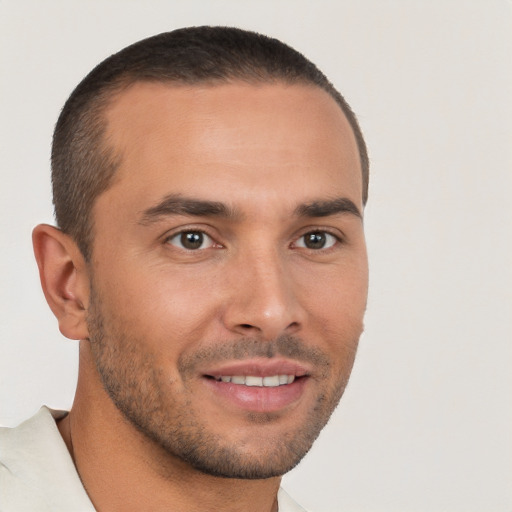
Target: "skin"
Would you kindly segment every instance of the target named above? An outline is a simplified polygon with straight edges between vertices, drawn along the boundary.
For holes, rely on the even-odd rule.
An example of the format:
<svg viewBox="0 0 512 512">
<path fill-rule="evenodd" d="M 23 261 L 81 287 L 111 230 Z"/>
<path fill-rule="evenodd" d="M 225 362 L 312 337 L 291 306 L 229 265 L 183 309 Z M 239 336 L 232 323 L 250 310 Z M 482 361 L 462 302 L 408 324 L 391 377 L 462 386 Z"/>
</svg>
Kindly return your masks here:
<svg viewBox="0 0 512 512">
<path fill-rule="evenodd" d="M 319 88 L 303 86 L 233 84 L 197 87 L 139 83 L 122 92 L 107 109 L 107 139 L 122 158 L 113 185 L 97 199 L 93 209 L 94 243 L 91 262 L 86 264 L 73 241 L 55 228 L 40 225 L 34 232 L 34 246 L 45 294 L 64 335 L 81 341 L 79 378 L 75 401 L 69 415 L 58 424 L 89 495 L 98 511 L 171 510 L 276 510 L 275 498 L 281 475 L 295 465 L 307 451 L 338 402 L 350 373 L 363 323 L 367 292 L 367 261 L 362 219 L 362 178 L 356 142 L 344 115 L 331 97 Z M 246 373 L 297 372 L 296 383 L 269 392 L 220 384 L 211 377 L 240 370 Z M 197 250 L 184 247 L 182 232 L 207 234 Z M 191 211 L 190 200 L 223 204 L 222 215 L 209 208 Z M 307 247 L 305 235 L 319 232 L 325 246 Z M 198 446 L 194 459 L 187 455 L 187 445 Z M 227 477 L 215 476 L 215 467 Z"/>
</svg>

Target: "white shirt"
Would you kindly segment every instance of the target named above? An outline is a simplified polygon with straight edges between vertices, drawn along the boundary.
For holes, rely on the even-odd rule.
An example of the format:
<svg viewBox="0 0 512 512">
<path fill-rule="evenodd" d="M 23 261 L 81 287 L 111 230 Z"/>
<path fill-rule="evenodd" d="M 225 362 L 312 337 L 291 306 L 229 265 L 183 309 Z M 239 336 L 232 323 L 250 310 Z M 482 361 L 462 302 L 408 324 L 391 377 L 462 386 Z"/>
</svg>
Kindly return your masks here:
<svg viewBox="0 0 512 512">
<path fill-rule="evenodd" d="M 15 428 L 0 428 L 0 512 L 96 512 L 84 488 L 65 444 L 57 427 L 55 420 L 62 417 L 67 413 L 63 411 L 53 411 L 43 406 L 36 415 Z M 281 488 L 278 493 L 279 512 L 307 512 L 289 497 Z"/>
</svg>

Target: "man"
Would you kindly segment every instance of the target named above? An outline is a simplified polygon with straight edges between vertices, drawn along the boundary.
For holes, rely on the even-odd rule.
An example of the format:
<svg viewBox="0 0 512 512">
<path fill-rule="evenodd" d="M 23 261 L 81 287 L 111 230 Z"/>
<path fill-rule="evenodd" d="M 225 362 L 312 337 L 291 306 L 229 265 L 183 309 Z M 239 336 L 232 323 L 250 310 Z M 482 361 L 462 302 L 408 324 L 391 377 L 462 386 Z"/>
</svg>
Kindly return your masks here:
<svg viewBox="0 0 512 512">
<path fill-rule="evenodd" d="M 34 229 L 33 240 L 43 291 L 65 337 L 80 340 L 78 385 L 72 410 L 66 413 L 44 409 L 16 429 L 3 429 L 0 439 L 0 511 L 44 511 L 302 511 L 279 487 L 281 476 L 295 466 L 308 451 L 340 399 L 351 370 L 363 324 L 367 290 L 367 261 L 362 219 L 368 184 L 368 157 L 358 123 L 345 101 L 313 64 L 284 44 L 257 34 L 229 28 L 201 27 L 173 31 L 137 43 L 106 59 L 79 84 L 64 107 L 56 127 L 52 155 L 52 177 L 57 228 L 42 224 Z"/>
</svg>

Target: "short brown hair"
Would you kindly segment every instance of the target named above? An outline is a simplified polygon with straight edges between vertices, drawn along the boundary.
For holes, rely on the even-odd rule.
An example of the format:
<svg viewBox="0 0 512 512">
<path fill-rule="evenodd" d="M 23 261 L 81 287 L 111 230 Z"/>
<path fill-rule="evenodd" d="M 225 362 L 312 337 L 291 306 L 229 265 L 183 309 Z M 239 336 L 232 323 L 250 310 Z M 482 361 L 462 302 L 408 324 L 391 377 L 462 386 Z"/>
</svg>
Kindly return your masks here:
<svg viewBox="0 0 512 512">
<path fill-rule="evenodd" d="M 110 186 L 119 162 L 118 157 L 104 139 L 105 128 L 104 111 L 114 95 L 135 82 L 148 81 L 187 84 L 208 83 L 215 84 L 238 80 L 254 83 L 279 81 L 290 84 L 308 84 L 320 87 L 331 95 L 341 108 L 354 132 L 361 160 L 363 184 L 363 205 L 367 202 L 369 171 L 369 164 L 366 146 L 356 118 L 348 104 L 320 70 L 300 53 L 276 39 L 256 33 L 235 28 L 206 26 L 180 29 L 154 36 L 131 45 L 106 59 L 92 70 L 73 91 L 63 108 L 55 128 L 52 151 L 52 172 L 53 200 L 57 224 L 65 232 L 72 236 L 86 259 L 91 257 L 93 236 L 92 208 L 97 197 Z"/>
</svg>

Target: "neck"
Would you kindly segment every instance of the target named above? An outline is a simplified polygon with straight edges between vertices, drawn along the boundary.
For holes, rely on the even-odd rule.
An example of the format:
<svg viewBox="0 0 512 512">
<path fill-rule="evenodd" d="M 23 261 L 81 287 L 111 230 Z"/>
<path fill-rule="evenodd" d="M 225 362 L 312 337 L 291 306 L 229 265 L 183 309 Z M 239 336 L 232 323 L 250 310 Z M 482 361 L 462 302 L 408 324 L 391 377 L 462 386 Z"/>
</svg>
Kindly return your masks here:
<svg viewBox="0 0 512 512">
<path fill-rule="evenodd" d="M 262 480 L 250 480 L 215 477 L 198 471 L 185 462 L 168 453 L 161 447 L 141 433 L 122 416 L 100 385 L 92 390 L 89 379 L 87 389 L 80 385 L 81 374 L 77 392 L 70 414 L 59 423 L 59 429 L 67 445 L 85 489 L 98 512 L 122 511 L 127 512 L 161 511 L 190 512 L 220 511 L 277 512 L 276 498 L 280 481 L 279 477 Z"/>
</svg>

